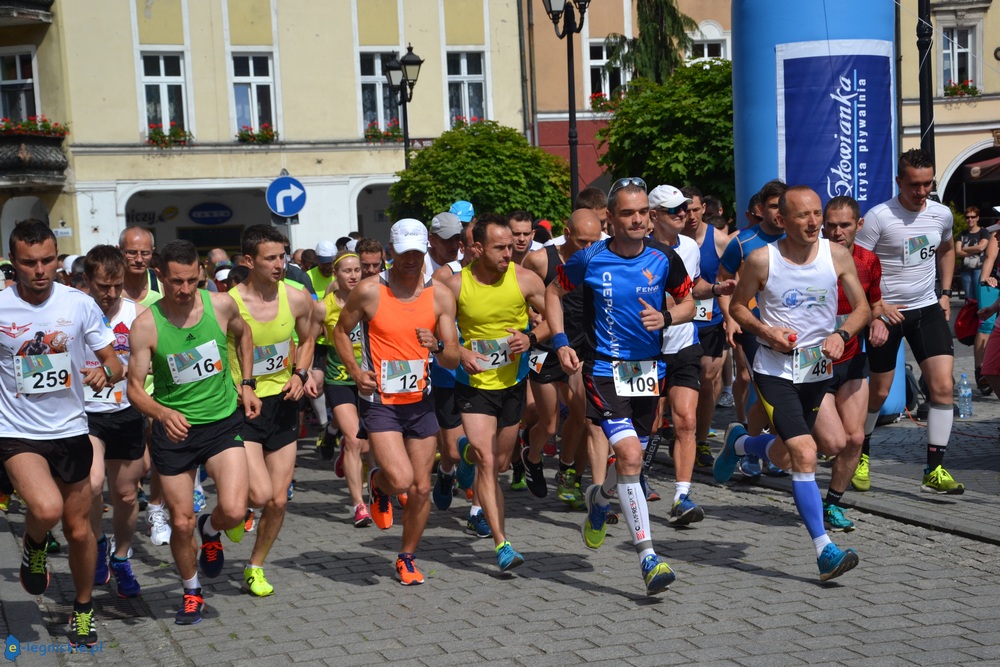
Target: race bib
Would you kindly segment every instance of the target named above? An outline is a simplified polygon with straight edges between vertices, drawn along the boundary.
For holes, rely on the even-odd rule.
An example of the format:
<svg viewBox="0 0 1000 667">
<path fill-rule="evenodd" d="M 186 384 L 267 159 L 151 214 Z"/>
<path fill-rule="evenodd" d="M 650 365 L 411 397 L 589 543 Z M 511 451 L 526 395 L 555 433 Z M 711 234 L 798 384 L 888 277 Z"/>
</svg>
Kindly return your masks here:
<svg viewBox="0 0 1000 667">
<path fill-rule="evenodd" d="M 797 384 L 814 383 L 832 378 L 833 362 L 822 353 L 821 345 L 795 349 L 793 353 L 793 383 Z"/>
<path fill-rule="evenodd" d="M 712 299 L 695 299 L 695 310 L 694 321 L 700 321 L 704 322 L 711 321 L 713 316 L 714 302 L 714 298 Z"/>
<path fill-rule="evenodd" d="M 116 384 L 106 386 L 100 390 L 95 390 L 89 387 L 85 388 L 85 399 L 87 403 L 121 404 L 126 394 L 127 381 L 123 380 Z"/>
<path fill-rule="evenodd" d="M 483 370 L 494 370 L 510 364 L 514 361 L 514 354 L 511 352 L 507 337 L 489 340 L 471 340 L 471 350 L 487 357 L 487 360 L 478 360 L 479 367 Z"/>
<path fill-rule="evenodd" d="M 360 325 L 357 325 L 349 334 L 349 339 L 353 346 L 361 343 L 362 339 L 362 333 Z"/>
<path fill-rule="evenodd" d="M 612 368 L 615 387 L 618 396 L 641 397 L 658 397 L 658 369 L 656 360 L 643 360 L 641 361 L 612 361 Z"/>
<path fill-rule="evenodd" d="M 935 258 L 937 248 L 941 239 L 940 234 L 934 233 L 931 233 L 905 239 L 903 246 L 903 266 L 914 266 Z"/>
<path fill-rule="evenodd" d="M 548 355 L 547 351 L 534 349 L 529 352 L 529 368 L 536 373 L 540 373 Z"/>
<path fill-rule="evenodd" d="M 421 391 L 420 382 L 424 376 L 425 360 L 390 361 L 383 360 L 381 366 L 381 375 L 380 390 L 382 394 L 390 394 L 411 393 Z"/>
<path fill-rule="evenodd" d="M 222 372 L 222 363 L 217 344 L 215 340 L 211 340 L 193 349 L 167 356 L 167 362 L 174 384 L 181 385 L 201 381 Z"/>
<path fill-rule="evenodd" d="M 290 341 L 283 341 L 283 342 L 272 345 L 254 347 L 252 373 L 254 377 L 258 377 L 272 374 L 287 369 L 289 365 Z"/>
<path fill-rule="evenodd" d="M 17 392 L 24 394 L 43 394 L 67 389 L 72 386 L 71 360 L 68 352 L 14 357 L 15 380 Z"/>
</svg>

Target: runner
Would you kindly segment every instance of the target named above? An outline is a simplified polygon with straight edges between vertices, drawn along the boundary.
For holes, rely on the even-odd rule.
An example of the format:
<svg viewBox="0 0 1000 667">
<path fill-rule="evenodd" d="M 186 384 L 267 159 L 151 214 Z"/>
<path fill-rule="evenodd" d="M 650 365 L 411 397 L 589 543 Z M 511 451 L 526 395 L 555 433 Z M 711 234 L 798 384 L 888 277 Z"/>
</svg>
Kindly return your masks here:
<svg viewBox="0 0 1000 667">
<path fill-rule="evenodd" d="M 254 342 L 252 371 L 255 395 L 261 400 L 260 413 L 246 420 L 242 431 L 248 466 L 250 507 L 264 507 L 257 525 L 255 545 L 243 574 L 244 582 L 252 595 L 259 597 L 269 596 L 275 591 L 263 573 L 264 562 L 284 522 L 289 488 L 293 477 L 297 447 L 298 423 L 298 402 L 308 387 L 313 395 L 318 391 L 308 373 L 313 358 L 314 334 L 312 329 L 313 301 L 304 291 L 289 286 L 282 281 L 286 239 L 273 225 L 247 226 L 242 235 L 241 246 L 249 271 L 249 279 L 228 290 L 250 330 Z M 228 354 L 234 382 L 242 380 L 234 331 L 227 336 Z M 293 334 L 297 334 L 297 346 L 293 341 Z"/>
<path fill-rule="evenodd" d="M 742 266 L 740 279 L 730 304 L 730 314 L 745 334 L 755 336 L 760 345 L 754 360 L 754 384 L 775 435 L 748 437 L 746 428 L 738 423 L 731 424 L 726 434 L 725 444 L 714 465 L 714 477 L 720 483 L 729 479 L 736 467 L 738 455 L 749 454 L 768 459 L 792 471 L 792 498 L 814 544 L 821 581 L 837 577 L 858 565 L 858 557 L 852 549 L 840 550 L 824 531 L 822 498 L 815 480 L 817 448 L 811 432 L 831 378 L 832 363 L 842 356 L 845 344 L 868 322 L 870 311 L 849 251 L 820 237 L 823 215 L 820 197 L 805 185 L 788 188 L 779 199 L 778 221 L 786 231 L 784 239 L 751 252 Z M 838 279 L 853 309 L 839 328 L 836 321 Z M 751 311 L 750 302 L 756 298 L 761 318 Z"/>
<path fill-rule="evenodd" d="M 393 522 L 390 496 L 406 493 L 408 498 L 403 517 L 402 548 L 396 560 L 397 577 L 402 585 L 422 584 L 426 580 L 415 564 L 415 554 L 430 511 L 430 479 L 438 430 L 427 369 L 429 354 L 433 351 L 445 367 L 455 367 L 459 361 L 454 303 L 444 286 L 423 275 L 423 264 L 428 242 L 426 225 L 416 219 L 398 220 L 390 230 L 392 267 L 378 276 L 362 280 L 347 299 L 333 333 L 337 352 L 358 387 L 361 432 L 367 436 L 379 467 L 371 469 L 368 479 L 371 512 L 374 523 L 385 531 Z M 355 363 L 350 332 L 361 323 L 363 364 Z"/>
<path fill-rule="evenodd" d="M 868 468 L 871 436 L 893 380 L 900 341 L 906 338 L 930 391 L 930 407 L 927 419 L 927 456 L 921 491 L 943 494 L 961 494 L 965 489 L 942 467 L 953 424 L 953 378 L 954 350 L 949 322 L 951 289 L 943 289 L 940 297 L 936 297 L 934 285 L 936 273 L 943 287 L 950 288 L 955 266 L 952 234 L 953 218 L 950 209 L 928 198 L 934 183 L 934 161 L 920 149 L 911 149 L 901 155 L 897 167 L 899 196 L 869 209 L 864 227 L 858 232 L 855 243 L 879 256 L 883 271 L 882 290 L 884 304 L 883 313 L 889 334 L 887 344 L 869 351 L 870 391 L 862 457 L 854 479 L 869 483 Z"/>
<path fill-rule="evenodd" d="M 592 483 L 585 495 L 588 514 L 582 529 L 585 545 L 593 550 L 603 545 L 610 502 L 616 491 L 638 555 L 648 595 L 660 593 L 676 578 L 674 572 L 653 550 L 647 505 L 640 483 L 644 451 L 652 429 L 665 372 L 661 361 L 662 330 L 673 323 L 690 322 L 694 314 L 691 283 L 680 257 L 672 250 L 645 236 L 649 222 L 649 207 L 645 182 L 638 178 L 622 178 L 614 183 L 608 195 L 608 208 L 613 237 L 575 254 L 557 269 L 557 278 L 546 290 L 546 307 L 553 343 L 564 371 L 570 374 L 580 368 L 580 361 L 565 332 L 562 299 L 579 285 L 585 285 L 586 339 L 583 372 L 588 398 L 588 418 L 602 427 L 617 457 L 601 485 Z"/>
<path fill-rule="evenodd" d="M 34 597 L 43 594 L 49 585 L 46 533 L 61 520 L 69 546 L 69 566 L 73 581 L 74 601 L 69 624 L 69 645 L 93 647 L 98 641 L 92 601 L 97 544 L 88 518 L 93 498 L 89 476 L 93 458 L 85 411 L 85 392 L 99 392 L 121 380 L 125 372 L 113 348 L 114 336 L 96 303 L 88 295 L 55 282 L 58 256 L 56 238 L 46 222 L 30 218 L 17 224 L 9 236 L 8 248 L 18 283 L 0 293 L 0 347 L 0 455 L 6 472 L 27 507 L 20 576 L 22 587 Z M 86 349 L 93 351 L 100 366 L 86 367 Z"/>
<path fill-rule="evenodd" d="M 90 441 L 94 451 L 90 477 L 94 495 L 90 515 L 92 529 L 97 537 L 97 561 L 94 579 L 94 585 L 105 585 L 114 574 L 118 596 L 124 598 L 140 596 L 141 588 L 134 575 L 129 561 L 138 515 L 137 489 L 144 472 L 146 420 L 128 401 L 124 380 L 97 391 L 86 391 L 86 404 Z M 127 263 L 121 251 L 111 245 L 97 245 L 86 254 L 84 270 L 92 297 L 110 324 L 115 341 L 114 349 L 127 374 L 129 355 L 129 332 L 134 320 L 146 308 L 122 296 Z M 111 549 L 102 527 L 105 473 L 107 478 L 113 511 Z M 87 367 L 101 366 L 97 356 L 87 353 Z"/>
<path fill-rule="evenodd" d="M 544 287 L 537 275 L 511 261 L 513 250 L 513 236 L 507 219 L 493 212 L 477 216 L 472 234 L 479 258 L 445 283 L 457 301 L 458 326 L 464 339 L 461 355 L 461 367 L 469 376 L 457 376 L 456 397 L 468 443 L 458 454 L 466 464 L 476 464 L 475 490 L 493 537 L 498 566 L 503 573 L 523 564 L 523 556 L 514 549 L 506 538 L 504 501 L 498 475 L 509 467 L 526 398 L 527 353 L 537 341 L 536 332 L 525 333 L 528 322 L 527 308 L 529 304 L 542 314 Z M 541 475 L 540 462 L 534 471 L 528 470 L 528 476 Z"/>
<path fill-rule="evenodd" d="M 183 599 L 174 622 L 183 625 L 201 622 L 205 604 L 196 566 L 195 518 L 192 501 L 196 468 L 203 464 L 216 483 L 218 504 L 210 514 L 202 514 L 196 523 L 202 542 L 198 563 L 206 577 L 217 577 L 223 569 L 224 557 L 219 531 L 226 530 L 241 539 L 248 499 L 248 467 L 241 434 L 245 419 L 259 416 L 261 403 L 254 393 L 252 334 L 230 294 L 214 294 L 198 289 L 198 255 L 194 244 L 179 239 L 164 246 L 158 271 L 164 297 L 136 319 L 130 332 L 131 364 L 137 368 L 152 367 L 156 387 L 152 396 L 145 392 L 141 375 L 129 376 L 128 399 L 140 412 L 154 420 L 149 449 L 160 478 L 171 519 L 171 551 L 183 583 Z M 242 379 L 238 392 L 227 369 L 229 365 L 226 337 L 231 331 L 236 338 Z M 237 396 L 243 401 L 243 411 L 237 411 Z"/>
</svg>

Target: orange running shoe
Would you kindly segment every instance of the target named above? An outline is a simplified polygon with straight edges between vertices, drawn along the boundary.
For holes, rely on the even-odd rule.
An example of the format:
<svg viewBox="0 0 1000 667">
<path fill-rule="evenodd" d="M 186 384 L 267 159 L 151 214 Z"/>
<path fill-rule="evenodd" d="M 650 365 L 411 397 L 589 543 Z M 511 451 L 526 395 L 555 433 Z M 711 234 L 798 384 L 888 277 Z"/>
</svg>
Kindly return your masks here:
<svg viewBox="0 0 1000 667">
<path fill-rule="evenodd" d="M 399 553 L 396 563 L 397 574 L 401 584 L 406 586 L 423 584 L 425 580 L 423 575 L 416 567 L 414 562 L 415 558 L 412 553 Z"/>
<path fill-rule="evenodd" d="M 402 509 L 406 508 L 408 497 L 407 493 L 402 493 L 397 496 L 397 500 L 399 505 Z"/>
<path fill-rule="evenodd" d="M 378 472 L 379 468 L 371 468 L 368 476 L 369 496 L 369 505 L 372 518 L 376 526 L 383 530 L 390 528 L 393 524 L 393 518 L 392 507 L 390 501 L 390 496 L 380 491 L 374 483 L 374 475 Z"/>
</svg>

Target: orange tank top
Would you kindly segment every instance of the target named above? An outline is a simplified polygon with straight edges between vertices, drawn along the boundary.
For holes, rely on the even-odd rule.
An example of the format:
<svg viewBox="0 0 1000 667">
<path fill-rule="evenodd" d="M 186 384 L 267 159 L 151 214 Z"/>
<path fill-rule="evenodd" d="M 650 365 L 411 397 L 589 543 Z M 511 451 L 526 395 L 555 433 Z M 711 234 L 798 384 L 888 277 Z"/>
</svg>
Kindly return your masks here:
<svg viewBox="0 0 1000 667">
<path fill-rule="evenodd" d="M 429 367 L 429 350 L 418 343 L 415 328 L 424 328 L 434 331 L 436 327 L 433 284 L 427 276 L 422 290 L 412 301 L 402 302 L 394 296 L 388 285 L 388 272 L 382 272 L 379 281 L 379 299 L 375 314 L 371 321 L 362 324 L 362 370 L 375 372 L 378 390 L 370 396 L 361 399 L 388 404 L 409 404 L 418 402 L 430 392 Z"/>
</svg>

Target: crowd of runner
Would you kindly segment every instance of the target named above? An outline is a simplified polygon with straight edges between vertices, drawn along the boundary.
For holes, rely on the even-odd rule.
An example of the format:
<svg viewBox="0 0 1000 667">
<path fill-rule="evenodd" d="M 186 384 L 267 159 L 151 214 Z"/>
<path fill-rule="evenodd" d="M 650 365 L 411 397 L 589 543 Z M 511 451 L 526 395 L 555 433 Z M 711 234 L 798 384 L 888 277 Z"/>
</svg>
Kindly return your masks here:
<svg viewBox="0 0 1000 667">
<path fill-rule="evenodd" d="M 243 581 L 253 597 L 274 594 L 264 570 L 294 491 L 295 461 L 307 414 L 316 420 L 318 453 L 345 482 L 354 527 L 403 525 L 395 575 L 404 586 L 425 582 L 416 559 L 429 514 L 468 501 L 467 531 L 493 540 L 498 570 L 508 572 L 525 561 L 515 547 L 517 525 L 506 525 L 506 497 L 525 490 L 540 499 L 551 492 L 580 515 L 583 543 L 592 550 L 603 546 L 608 522 L 628 526 L 646 593 L 659 594 L 676 576 L 653 546 L 648 502 L 661 498 L 646 475 L 659 445 L 668 446 L 675 477 L 668 523 L 685 527 L 705 518 L 691 483 L 696 466 L 724 484 L 734 476 L 791 475 L 794 501 L 814 548 L 820 580 L 840 576 L 860 563 L 855 550 L 836 547 L 828 533 L 854 530 L 840 503 L 845 492 L 870 489 L 869 441 L 893 379 L 899 344 L 907 339 L 930 391 L 924 492 L 959 494 L 964 490 L 942 466 L 952 426 L 952 345 L 948 322 L 950 290 L 935 293 L 935 280 L 950 286 L 955 264 L 951 212 L 928 198 L 935 175 L 929 157 L 914 149 L 899 158 L 898 196 L 861 214 L 857 201 L 839 196 L 825 204 L 810 188 L 770 181 L 748 202 L 748 228 L 731 235 L 716 197 L 623 177 L 606 193 L 592 188 L 582 191 L 559 237 L 525 211 L 475 213 L 472 202 L 461 201 L 429 222 L 401 219 L 392 226 L 388 245 L 355 235 L 293 252 L 279 227 L 258 224 L 245 229 L 237 255 L 215 248 L 203 259 L 193 244 L 178 239 L 158 248 L 149 229 L 129 226 L 115 245 L 98 245 L 81 257 L 59 255 L 53 231 L 38 219 L 20 222 L 10 235 L 7 286 L 0 294 L 0 457 L 5 463 L 3 507 L 14 492 L 26 510 L 20 582 L 34 596 L 46 592 L 53 527 L 62 520 L 75 592 L 69 635 L 72 646 L 91 647 L 98 641 L 91 594 L 112 579 L 121 598 L 142 594 L 129 562 L 136 532 L 145 532 L 154 546 L 169 546 L 183 585 L 175 623 L 197 624 L 206 608 L 200 577 L 219 577 L 226 561 L 222 533 L 233 543 L 255 534 Z M 715 406 L 737 409 L 718 452 L 710 446 Z M 833 459 L 825 496 L 814 480 L 818 457 Z M 207 476 L 215 482 L 211 499 L 201 485 Z"/>
</svg>

